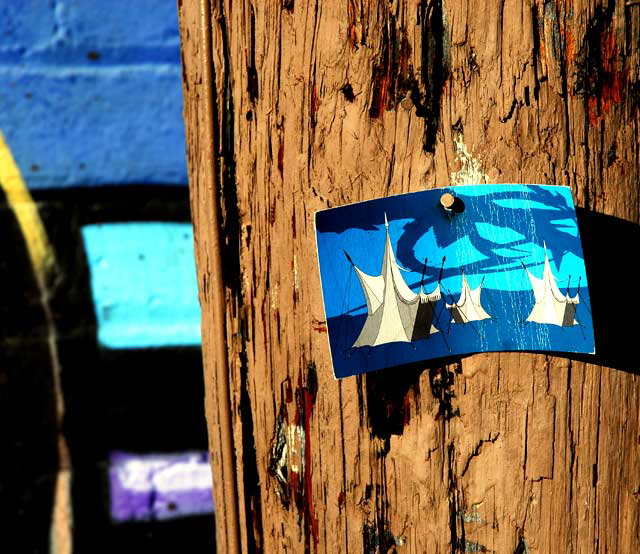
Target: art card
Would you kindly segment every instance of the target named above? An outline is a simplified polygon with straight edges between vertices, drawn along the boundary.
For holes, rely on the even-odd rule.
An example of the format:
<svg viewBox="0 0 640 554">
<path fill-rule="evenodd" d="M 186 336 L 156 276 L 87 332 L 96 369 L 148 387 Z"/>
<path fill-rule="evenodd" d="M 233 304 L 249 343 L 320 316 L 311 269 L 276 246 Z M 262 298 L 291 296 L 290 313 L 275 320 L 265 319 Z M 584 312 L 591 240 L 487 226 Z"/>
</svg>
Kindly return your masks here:
<svg viewBox="0 0 640 554">
<path fill-rule="evenodd" d="M 337 378 L 437 358 L 491 351 L 536 351 L 594 353 L 594 337 L 587 280 L 574 204 L 569 187 L 507 184 L 454 186 L 383 198 L 316 212 L 316 233 L 322 288 L 334 372 Z"/>
</svg>

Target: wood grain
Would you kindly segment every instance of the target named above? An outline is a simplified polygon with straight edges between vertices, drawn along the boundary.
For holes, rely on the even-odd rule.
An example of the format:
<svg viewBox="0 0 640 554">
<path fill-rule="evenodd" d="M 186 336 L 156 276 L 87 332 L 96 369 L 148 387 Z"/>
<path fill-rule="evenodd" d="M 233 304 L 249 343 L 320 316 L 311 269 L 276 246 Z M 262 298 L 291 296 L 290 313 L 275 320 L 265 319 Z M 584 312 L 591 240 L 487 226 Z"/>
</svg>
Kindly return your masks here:
<svg viewBox="0 0 640 554">
<path fill-rule="evenodd" d="M 635 323 L 632 312 L 614 308 L 631 294 L 633 282 L 612 278 L 625 272 L 638 244 L 640 156 L 638 103 L 640 91 L 640 6 L 624 2 L 489 0 L 481 5 L 467 0 L 373 1 L 205 0 L 179 3 L 180 9 L 189 169 L 203 325 L 207 411 L 215 488 L 218 548 L 223 552 L 446 552 L 553 553 L 633 552 L 640 546 L 639 365 L 633 352 Z M 315 250 L 313 215 L 319 209 L 386 195 L 468 182 L 569 184 L 576 199 L 590 274 L 598 355 L 583 359 L 526 353 L 494 353 L 335 381 L 332 375 Z"/>
</svg>

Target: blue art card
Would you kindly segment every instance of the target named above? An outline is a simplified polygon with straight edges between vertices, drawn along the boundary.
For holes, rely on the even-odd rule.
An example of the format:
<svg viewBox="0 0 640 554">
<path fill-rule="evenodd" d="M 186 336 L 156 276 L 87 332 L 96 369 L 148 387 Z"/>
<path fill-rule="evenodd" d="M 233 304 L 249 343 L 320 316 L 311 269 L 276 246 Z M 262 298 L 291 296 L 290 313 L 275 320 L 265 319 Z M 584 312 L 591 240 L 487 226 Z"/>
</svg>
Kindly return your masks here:
<svg viewBox="0 0 640 554">
<path fill-rule="evenodd" d="M 338 378 L 429 359 L 492 351 L 535 351 L 595 353 L 589 293 L 574 203 L 568 186 L 506 185 L 469 185 L 427 190 L 343 206 L 316 212 L 316 233 L 322 288 L 334 373 Z"/>
</svg>

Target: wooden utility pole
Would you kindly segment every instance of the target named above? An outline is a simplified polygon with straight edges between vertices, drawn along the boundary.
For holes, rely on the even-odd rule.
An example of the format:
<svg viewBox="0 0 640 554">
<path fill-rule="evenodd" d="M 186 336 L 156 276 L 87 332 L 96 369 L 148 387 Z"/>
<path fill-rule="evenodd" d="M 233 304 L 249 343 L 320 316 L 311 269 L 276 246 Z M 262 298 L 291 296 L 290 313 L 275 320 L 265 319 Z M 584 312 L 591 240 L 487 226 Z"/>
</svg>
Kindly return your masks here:
<svg viewBox="0 0 640 554">
<path fill-rule="evenodd" d="M 640 153 L 640 3 L 608 0 L 485 0 L 306 1 L 302 0 L 179 0 L 180 10 L 189 168 L 203 327 L 207 411 L 214 478 L 219 552 L 510 553 L 631 553 L 640 548 L 639 360 L 635 354 L 638 305 L 631 263 L 639 247 Z M 316 258 L 313 219 L 315 210 L 386 195 L 469 182 L 484 183 L 545 183 L 571 186 L 577 202 L 589 273 L 598 355 L 580 358 L 524 353 L 482 354 L 408 370 L 382 371 L 337 382 L 332 376 Z"/>
</svg>

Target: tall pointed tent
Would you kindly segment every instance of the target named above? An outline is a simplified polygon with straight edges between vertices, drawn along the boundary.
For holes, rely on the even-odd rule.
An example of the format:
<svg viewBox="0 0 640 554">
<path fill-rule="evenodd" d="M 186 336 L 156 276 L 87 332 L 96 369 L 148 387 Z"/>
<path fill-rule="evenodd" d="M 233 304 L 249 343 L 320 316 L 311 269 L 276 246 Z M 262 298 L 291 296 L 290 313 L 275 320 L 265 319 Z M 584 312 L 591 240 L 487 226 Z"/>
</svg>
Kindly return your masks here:
<svg viewBox="0 0 640 554">
<path fill-rule="evenodd" d="M 460 295 L 458 301 L 452 304 L 446 304 L 447 308 L 450 312 L 452 317 L 451 323 L 466 323 L 491 318 L 491 317 L 482 306 L 481 301 L 482 283 L 474 289 L 470 288 L 465 274 L 463 270 L 462 275 L 462 283 Z"/>
<path fill-rule="evenodd" d="M 561 326 L 572 326 L 578 324 L 575 318 L 576 310 L 579 299 L 579 293 L 572 297 L 567 293 L 563 295 L 557 285 L 556 278 L 552 272 L 545 243 L 544 248 L 545 253 L 543 273 L 542 278 L 535 277 L 525 266 L 534 294 L 535 303 L 526 321 Z"/>
<path fill-rule="evenodd" d="M 367 304 L 367 319 L 353 347 L 374 346 L 396 342 L 409 342 L 422 338 L 427 338 L 438 329 L 433 325 L 434 305 L 441 297 L 439 284 L 432 293 L 425 293 L 421 285 L 419 293 L 413 292 L 405 282 L 400 271 L 407 271 L 400 267 L 396 260 L 391 243 L 387 218 L 385 213 L 386 240 L 381 272 L 380 275 L 369 275 L 353 264 L 354 269 L 361 285 Z"/>
</svg>

